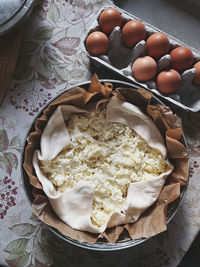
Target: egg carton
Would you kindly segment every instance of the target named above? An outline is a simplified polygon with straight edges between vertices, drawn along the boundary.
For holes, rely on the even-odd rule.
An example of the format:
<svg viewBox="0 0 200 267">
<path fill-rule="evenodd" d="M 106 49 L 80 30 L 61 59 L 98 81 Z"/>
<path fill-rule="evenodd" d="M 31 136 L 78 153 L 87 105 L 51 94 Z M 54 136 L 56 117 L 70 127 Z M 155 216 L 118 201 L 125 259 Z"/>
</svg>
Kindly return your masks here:
<svg viewBox="0 0 200 267">
<path fill-rule="evenodd" d="M 109 36 L 109 49 L 107 55 L 95 56 L 90 55 L 86 49 L 86 52 L 89 58 L 101 66 L 103 66 L 127 79 L 131 82 L 137 85 L 150 91 L 162 99 L 167 101 L 168 103 L 179 107 L 187 111 L 197 112 L 200 111 L 200 86 L 197 86 L 192 83 L 192 80 L 196 72 L 195 68 L 191 68 L 184 71 L 181 75 L 181 85 L 179 89 L 173 94 L 165 95 L 159 92 L 156 88 L 156 84 L 155 79 L 147 82 L 140 82 L 135 79 L 132 74 L 131 67 L 133 63 L 137 58 L 145 55 L 145 39 L 137 43 L 134 48 L 130 49 L 123 44 L 121 34 L 121 29 L 117 25 L 113 30 Z M 177 47 L 181 46 L 185 46 L 189 48 L 193 52 L 194 58 L 194 64 L 200 60 L 200 52 L 197 50 L 171 36 L 170 35 L 151 25 L 131 14 L 115 6 L 112 6 L 120 12 L 123 19 L 123 24 L 130 20 L 135 19 L 141 21 L 145 25 L 146 33 L 146 39 L 152 34 L 156 32 L 161 32 L 168 36 L 170 44 L 170 51 Z M 167 55 L 162 56 L 157 63 L 157 74 L 162 71 L 168 69 L 170 64 L 170 54 L 165 54 Z M 85 40 L 90 33 L 101 29 L 98 23 L 98 18 L 101 12 L 108 7 L 103 7 L 100 11 L 97 17 L 97 20 L 93 22 L 88 31 Z"/>
</svg>

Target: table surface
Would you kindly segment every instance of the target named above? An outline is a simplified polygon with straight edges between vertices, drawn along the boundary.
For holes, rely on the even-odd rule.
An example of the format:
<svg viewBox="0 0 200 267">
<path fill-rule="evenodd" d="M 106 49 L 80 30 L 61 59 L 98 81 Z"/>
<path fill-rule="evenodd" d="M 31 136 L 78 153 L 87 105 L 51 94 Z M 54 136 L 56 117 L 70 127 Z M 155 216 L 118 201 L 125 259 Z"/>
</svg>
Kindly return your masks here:
<svg viewBox="0 0 200 267">
<path fill-rule="evenodd" d="M 78 248 L 59 240 L 32 214 L 31 209 L 23 188 L 21 172 L 21 154 L 27 133 L 33 121 L 43 106 L 50 100 L 68 87 L 90 79 L 94 70 L 91 66 L 83 48 L 83 42 L 88 28 L 95 19 L 102 6 L 111 6 L 112 2 L 108 0 L 101 1 L 85 0 L 72 1 L 46 0 L 41 6 L 36 9 L 26 24 L 26 30 L 16 69 L 7 94 L 1 107 L 0 118 L 0 222 L 0 265 L 19 266 L 105 266 L 133 266 L 177 266 L 189 248 L 200 228 L 200 166 L 200 161 L 199 114 L 181 113 L 188 146 L 191 164 L 188 188 L 182 205 L 176 215 L 168 226 L 168 230 L 135 247 L 115 252 L 96 252 Z M 113 78 L 113 74 L 105 70 L 97 69 L 99 76 L 103 78 Z"/>
</svg>

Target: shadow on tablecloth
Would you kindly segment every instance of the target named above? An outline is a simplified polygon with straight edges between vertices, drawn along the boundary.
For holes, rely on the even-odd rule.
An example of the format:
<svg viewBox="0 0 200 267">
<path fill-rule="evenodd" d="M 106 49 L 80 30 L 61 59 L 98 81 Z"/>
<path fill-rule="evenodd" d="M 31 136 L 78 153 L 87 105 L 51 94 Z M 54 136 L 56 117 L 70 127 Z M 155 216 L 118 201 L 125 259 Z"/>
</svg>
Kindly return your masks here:
<svg viewBox="0 0 200 267">
<path fill-rule="evenodd" d="M 196 267 L 200 266 L 200 254 L 199 256 L 200 250 L 200 231 L 199 233 L 193 242 L 190 248 L 187 252 L 186 254 L 179 265 L 177 266 L 180 267 L 187 267 L 189 266 Z"/>
</svg>

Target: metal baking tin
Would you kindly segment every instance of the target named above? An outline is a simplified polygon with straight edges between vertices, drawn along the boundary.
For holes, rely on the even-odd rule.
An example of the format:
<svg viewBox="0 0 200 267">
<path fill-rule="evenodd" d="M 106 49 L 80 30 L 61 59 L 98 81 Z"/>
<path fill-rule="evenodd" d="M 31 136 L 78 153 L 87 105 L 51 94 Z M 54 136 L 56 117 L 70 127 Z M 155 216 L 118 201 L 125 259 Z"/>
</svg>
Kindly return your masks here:
<svg viewBox="0 0 200 267">
<path fill-rule="evenodd" d="M 4 35 L 6 33 L 12 29 L 16 26 L 20 24 L 30 13 L 31 12 L 34 5 L 35 0 L 0 0 L 0 36 Z"/>
<path fill-rule="evenodd" d="M 50 231 L 58 237 L 66 242 L 76 246 L 90 250 L 99 251 L 113 251 L 125 249 L 139 245 L 150 238 L 143 238 L 132 240 L 125 232 L 117 242 L 113 243 L 107 243 L 103 241 L 99 241 L 94 244 L 90 244 L 85 242 L 80 242 L 70 237 L 64 235 L 54 228 L 46 225 Z M 28 176 L 23 166 L 24 161 L 25 157 L 25 151 L 27 144 L 27 139 L 30 133 L 35 130 L 35 122 L 37 118 L 41 117 L 45 108 L 53 101 L 59 97 L 66 92 L 76 87 L 81 87 L 88 90 L 91 81 L 87 81 L 70 87 L 55 97 L 42 108 L 35 119 L 27 132 L 24 142 L 24 145 L 22 150 L 21 163 L 21 174 L 22 182 L 25 192 L 31 206 L 34 200 L 34 197 L 32 193 L 33 188 L 31 184 Z M 187 186 L 181 187 L 181 192 L 179 198 L 173 202 L 169 204 L 167 211 L 167 224 L 172 220 L 182 204 L 185 194 L 187 190 Z M 138 89 L 138 87 L 133 84 L 124 81 L 116 80 L 101 79 L 100 81 L 101 83 L 108 82 L 113 83 L 114 89 L 126 87 L 131 88 Z M 150 103 L 153 105 L 159 104 L 164 105 L 162 101 L 153 95 Z M 181 139 L 182 144 L 187 148 L 187 144 L 184 134 Z"/>
<path fill-rule="evenodd" d="M 191 88 L 188 87 L 185 96 L 185 101 L 183 101 L 184 99 L 181 101 L 171 95 L 166 96 L 166 95 L 161 94 L 158 90 L 150 88 L 145 84 L 141 83 L 136 80 L 135 80 L 133 76 L 124 74 L 124 72 L 108 63 L 100 57 L 92 56 L 85 50 L 89 58 L 96 63 L 98 64 L 96 66 L 101 65 L 110 70 L 122 76 L 126 80 L 150 91 L 154 94 L 156 95 L 164 101 L 173 108 L 174 107 L 178 107 L 186 111 L 196 112 L 200 111 L 200 87 L 196 89 L 197 93 L 190 100 L 190 92 Z M 188 45 L 181 41 L 173 37 L 167 33 L 151 25 L 131 14 L 121 9 L 116 6 L 114 6 L 122 15 L 125 19 L 136 19 L 142 21 L 145 25 L 146 30 L 150 33 L 159 32 L 161 32 L 167 35 L 171 44 L 175 47 L 180 46 L 185 46 L 191 49 L 193 53 L 195 61 L 199 61 L 200 59 L 200 51 L 197 50 Z M 93 23 L 88 30 L 88 32 L 86 36 L 92 31 L 96 30 L 99 26 L 98 27 L 98 22 L 97 20 L 93 22 Z M 103 10 L 107 8 L 105 7 L 100 10 L 99 14 L 99 16 L 102 11 Z M 190 103 L 190 105 L 186 105 L 185 102 L 191 102 Z M 195 104 L 197 100 L 198 100 L 198 104 Z"/>
</svg>

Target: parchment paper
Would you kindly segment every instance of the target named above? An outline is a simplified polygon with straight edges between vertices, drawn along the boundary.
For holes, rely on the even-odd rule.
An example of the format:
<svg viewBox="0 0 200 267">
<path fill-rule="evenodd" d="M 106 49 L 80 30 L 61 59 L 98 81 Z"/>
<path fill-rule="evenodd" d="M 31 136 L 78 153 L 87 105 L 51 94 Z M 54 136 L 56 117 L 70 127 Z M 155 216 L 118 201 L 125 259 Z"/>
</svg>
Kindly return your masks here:
<svg viewBox="0 0 200 267">
<path fill-rule="evenodd" d="M 181 121 L 175 114 L 174 116 L 169 108 L 158 105 L 153 106 L 149 104 L 151 98 L 151 94 L 145 90 L 141 89 L 136 90 L 131 88 L 117 88 L 113 94 L 117 97 L 140 107 L 142 111 L 150 115 L 155 122 L 158 128 L 166 140 L 166 145 L 168 149 L 168 157 L 174 165 L 174 171 L 167 179 L 166 183 L 161 192 L 156 203 L 143 213 L 137 222 L 130 224 L 122 225 L 107 229 L 103 234 L 93 234 L 86 232 L 78 231 L 73 229 L 59 219 L 53 211 L 49 203 L 48 199 L 45 195 L 33 169 L 32 162 L 33 154 L 36 149 L 40 149 L 40 137 L 47 122 L 53 112 L 59 105 L 70 104 L 79 107 L 84 107 L 94 105 L 98 100 L 109 98 L 112 88 L 112 84 L 108 83 L 104 85 L 99 84 L 96 74 L 92 79 L 88 92 L 81 88 L 75 88 L 65 93 L 60 97 L 51 103 L 44 111 L 42 116 L 35 121 L 35 131 L 29 135 L 27 147 L 25 151 L 25 156 L 24 167 L 30 178 L 30 182 L 34 188 L 33 193 L 36 198 L 33 203 L 33 211 L 39 219 L 58 230 L 65 235 L 82 242 L 95 243 L 100 237 L 105 237 L 108 242 L 115 242 L 125 227 L 128 231 L 130 236 L 133 239 L 153 236 L 165 230 L 166 230 L 166 213 L 168 204 L 180 196 L 180 186 L 187 183 L 189 163 L 185 147 L 181 144 L 179 140 L 182 134 Z"/>
</svg>

